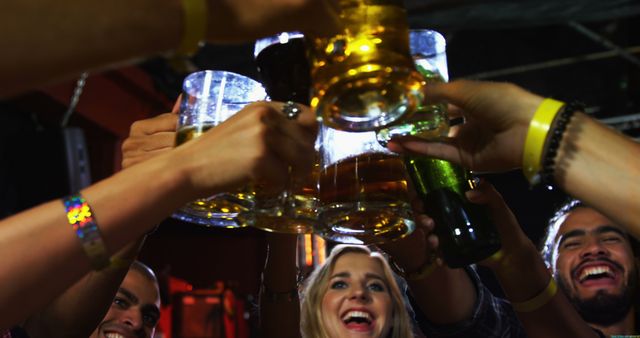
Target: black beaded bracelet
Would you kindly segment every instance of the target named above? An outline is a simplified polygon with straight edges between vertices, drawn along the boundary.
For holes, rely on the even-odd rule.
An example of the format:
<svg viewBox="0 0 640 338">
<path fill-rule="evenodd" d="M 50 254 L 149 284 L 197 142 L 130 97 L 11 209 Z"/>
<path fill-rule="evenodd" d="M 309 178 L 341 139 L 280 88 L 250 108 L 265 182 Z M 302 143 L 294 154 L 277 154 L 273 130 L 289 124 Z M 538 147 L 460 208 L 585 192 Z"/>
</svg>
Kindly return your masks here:
<svg viewBox="0 0 640 338">
<path fill-rule="evenodd" d="M 553 130 L 550 130 L 542 162 L 542 181 L 545 185 L 550 186 L 553 184 L 554 174 L 556 163 L 555 159 L 557 155 L 562 139 L 573 115 L 578 111 L 585 111 L 585 104 L 578 101 L 574 101 L 564 105 L 561 112 L 559 112 L 553 125 Z"/>
</svg>

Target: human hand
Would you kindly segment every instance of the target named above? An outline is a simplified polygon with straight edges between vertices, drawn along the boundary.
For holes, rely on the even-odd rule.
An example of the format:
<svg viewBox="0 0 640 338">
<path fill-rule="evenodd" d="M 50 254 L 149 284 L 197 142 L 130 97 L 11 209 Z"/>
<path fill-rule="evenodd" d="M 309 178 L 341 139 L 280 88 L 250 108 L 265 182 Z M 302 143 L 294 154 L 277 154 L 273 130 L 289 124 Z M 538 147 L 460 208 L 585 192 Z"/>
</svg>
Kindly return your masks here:
<svg viewBox="0 0 640 338">
<path fill-rule="evenodd" d="M 538 256 L 535 246 L 522 230 L 515 216 L 511 211 L 498 191 L 490 184 L 482 179 L 476 188 L 466 192 L 466 196 L 469 201 L 473 203 L 484 205 L 490 219 L 495 225 L 500 236 L 502 245 L 499 252 L 481 262 L 481 264 L 495 270 L 516 272 L 524 266 L 521 263 L 525 258 L 528 262 L 528 258 Z"/>
<path fill-rule="evenodd" d="M 281 111 L 283 104 L 278 102 L 258 102 L 249 105 L 222 123 L 198 137 L 183 144 L 176 148 L 173 161 L 184 169 L 191 187 L 196 190 L 197 197 L 208 196 L 216 192 L 229 191 L 249 183 L 259 183 L 266 190 L 280 191 L 290 179 L 290 166 L 292 175 L 300 175 L 310 171 L 313 165 L 315 153 L 314 146 L 317 130 L 317 123 L 315 115 L 309 107 L 300 106 L 302 111 L 296 120 L 288 120 Z"/>
<path fill-rule="evenodd" d="M 431 261 L 436 264 L 442 265 L 442 260 L 437 257 L 438 239 L 433 232 L 435 224 L 432 218 L 420 213 L 416 218 L 416 228 L 414 232 L 403 238 L 393 241 L 382 243 L 377 246 L 388 254 L 394 262 L 404 271 L 416 271 L 426 264 Z"/>
<path fill-rule="evenodd" d="M 337 32 L 341 22 L 338 17 L 338 0 L 227 0 L 221 1 L 209 0 L 209 12 L 208 39 L 215 42 L 228 41 L 244 41 L 288 31 L 301 31 L 314 34 L 327 35 Z"/>
<path fill-rule="evenodd" d="M 524 144 L 530 121 L 543 98 L 512 84 L 460 80 L 449 83 L 437 83 L 428 86 L 425 91 L 428 100 L 434 102 L 449 102 L 452 106 L 449 111 L 450 116 L 463 115 L 466 123 L 451 128 L 448 139 L 435 141 L 426 141 L 410 137 L 394 139 L 388 145 L 390 150 L 398 152 L 412 152 L 454 162 L 472 170 L 488 171 L 512 169 L 521 166 Z"/>
<path fill-rule="evenodd" d="M 122 168 L 124 169 L 141 162 L 169 151 L 174 148 L 180 97 L 175 104 L 171 112 L 162 114 L 151 118 L 137 121 L 131 125 L 129 136 L 122 144 Z"/>
</svg>

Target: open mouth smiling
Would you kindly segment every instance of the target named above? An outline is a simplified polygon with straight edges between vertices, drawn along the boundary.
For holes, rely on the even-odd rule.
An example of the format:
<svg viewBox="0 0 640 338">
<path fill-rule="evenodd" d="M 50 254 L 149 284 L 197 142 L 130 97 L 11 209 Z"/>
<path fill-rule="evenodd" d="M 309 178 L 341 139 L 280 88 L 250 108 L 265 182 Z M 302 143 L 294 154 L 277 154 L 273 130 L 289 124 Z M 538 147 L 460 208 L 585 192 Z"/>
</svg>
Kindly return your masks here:
<svg viewBox="0 0 640 338">
<path fill-rule="evenodd" d="M 574 279 L 578 282 L 579 285 L 586 286 L 598 286 L 615 285 L 618 281 L 623 269 L 613 262 L 604 261 L 603 259 L 598 261 L 592 261 L 581 264 L 575 271 L 573 275 Z"/>
<path fill-rule="evenodd" d="M 375 321 L 374 316 L 370 312 L 362 310 L 349 310 L 340 317 L 342 321 L 348 329 L 358 331 L 370 331 L 373 329 L 373 325 Z"/>
</svg>

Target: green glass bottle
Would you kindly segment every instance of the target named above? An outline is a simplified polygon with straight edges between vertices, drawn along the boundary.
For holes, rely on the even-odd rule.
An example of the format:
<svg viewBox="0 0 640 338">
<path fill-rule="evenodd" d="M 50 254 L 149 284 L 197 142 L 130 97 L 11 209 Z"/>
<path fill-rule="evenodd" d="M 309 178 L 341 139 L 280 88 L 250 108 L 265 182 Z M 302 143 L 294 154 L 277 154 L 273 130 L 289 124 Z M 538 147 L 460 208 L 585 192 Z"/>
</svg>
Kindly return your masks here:
<svg viewBox="0 0 640 338">
<path fill-rule="evenodd" d="M 413 182 L 417 193 L 424 205 L 426 214 L 433 218 L 435 222 L 435 232 L 439 239 L 439 246 L 442 253 L 442 258 L 449 267 L 458 268 L 483 260 L 499 250 L 501 246 L 500 239 L 494 224 L 490 221 L 483 206 L 469 202 L 464 195 L 466 191 L 474 188 L 475 183 L 470 174 L 466 169 L 447 161 L 424 157 L 408 155 L 404 157 L 407 170 Z"/>
</svg>

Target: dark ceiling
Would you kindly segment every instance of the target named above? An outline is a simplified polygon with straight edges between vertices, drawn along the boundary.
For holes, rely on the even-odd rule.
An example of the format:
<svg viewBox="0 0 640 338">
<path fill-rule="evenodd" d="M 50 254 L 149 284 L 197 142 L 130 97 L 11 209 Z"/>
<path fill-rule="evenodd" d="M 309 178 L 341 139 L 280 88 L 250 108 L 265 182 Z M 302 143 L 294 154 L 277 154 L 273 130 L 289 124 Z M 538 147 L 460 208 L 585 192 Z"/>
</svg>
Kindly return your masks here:
<svg viewBox="0 0 640 338">
<path fill-rule="evenodd" d="M 467 78 L 514 82 L 536 92 L 566 100 L 577 99 L 585 101 L 594 115 L 603 118 L 640 113 L 640 0 L 615 0 L 603 1 L 589 0 L 571 1 L 541 0 L 515 1 L 433 0 L 429 1 L 405 0 L 409 12 L 411 27 L 436 29 L 445 35 L 448 45 L 448 59 L 451 78 Z M 210 45 L 205 46 L 192 60 L 196 68 L 230 70 L 257 78 L 252 45 Z M 157 86 L 170 97 L 177 97 L 184 74 L 175 71 L 162 59 L 154 59 L 141 65 L 153 77 Z M 634 117 L 624 126 L 620 125 L 624 119 L 612 120 L 635 136 L 640 136 Z"/>
</svg>

